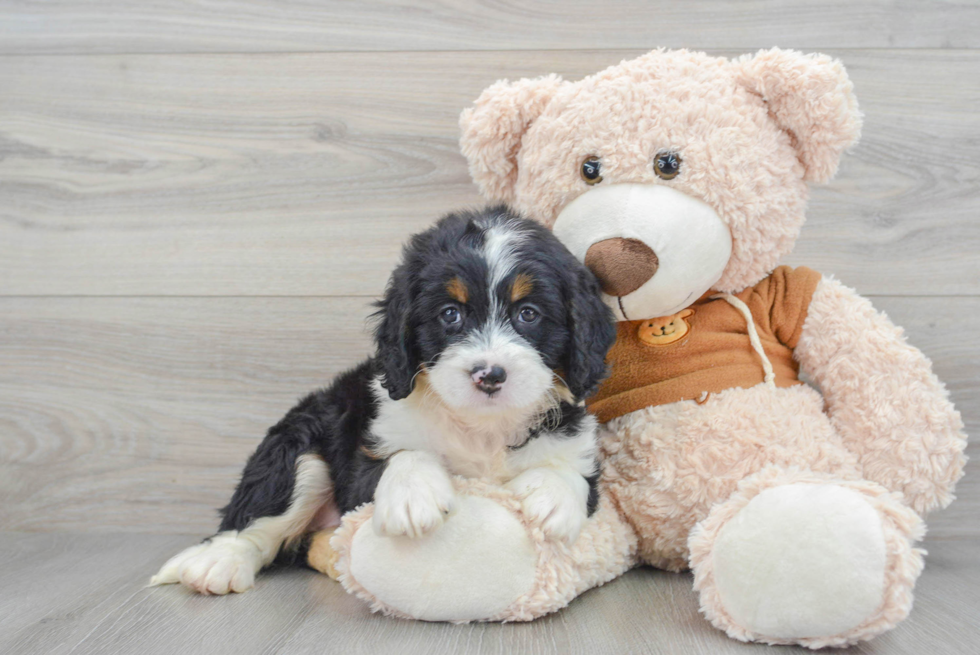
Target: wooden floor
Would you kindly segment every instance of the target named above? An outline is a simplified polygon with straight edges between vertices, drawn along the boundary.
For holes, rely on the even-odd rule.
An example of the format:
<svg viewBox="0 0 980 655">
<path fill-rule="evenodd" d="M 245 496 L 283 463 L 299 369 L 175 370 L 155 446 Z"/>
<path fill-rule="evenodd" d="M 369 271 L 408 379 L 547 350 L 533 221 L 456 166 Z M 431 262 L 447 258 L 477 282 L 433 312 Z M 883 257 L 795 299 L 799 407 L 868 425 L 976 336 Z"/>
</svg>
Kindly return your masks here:
<svg viewBox="0 0 980 655">
<path fill-rule="evenodd" d="M 929 355 L 974 435 L 980 424 L 980 4 L 967 2 L 704 0 L 689 3 L 623 0 L 348 2 L 54 0 L 42 3 L 0 2 L 0 653 L 279 652 L 350 650 L 416 652 L 763 652 L 717 634 L 698 614 L 689 578 L 641 569 L 576 601 L 568 610 L 529 625 L 448 626 L 400 622 L 372 615 L 329 580 L 298 569 L 268 576 L 254 593 L 222 599 L 192 597 L 177 589 L 142 590 L 145 579 L 175 549 L 211 531 L 245 458 L 265 431 L 300 396 L 368 353 L 366 317 L 406 237 L 449 209 L 480 202 L 458 149 L 457 114 L 494 80 L 559 72 L 571 80 L 661 45 L 733 55 L 775 45 L 830 53 L 846 63 L 865 115 L 864 136 L 830 185 L 815 189 L 803 235 L 788 263 L 810 265 L 857 288 L 907 330 L 910 340 Z M 910 621 L 857 651 L 977 653 L 980 593 L 980 448 L 973 442 L 968 472 L 950 509 L 930 517 L 927 564 Z"/>
<path fill-rule="evenodd" d="M 202 597 L 179 587 L 145 588 L 145 583 L 161 560 L 188 542 L 188 537 L 128 534 L 124 535 L 9 533 L 0 535 L 0 591 L 0 653 L 128 654 L 155 655 L 210 653 L 245 655 L 256 653 L 397 653 L 405 655 L 443 653 L 499 653 L 505 655 L 626 653 L 727 655 L 772 652 L 772 648 L 740 643 L 711 628 L 698 613 L 690 574 L 674 574 L 647 568 L 635 570 L 608 584 L 584 594 L 561 612 L 531 623 L 450 625 L 391 619 L 373 613 L 329 578 L 306 569 L 285 569 L 261 576 L 255 589 L 239 596 Z M 931 540 L 929 566 L 918 584 L 916 606 L 911 617 L 894 631 L 842 652 L 890 655 L 975 655 L 980 638 L 976 599 L 980 576 L 976 555 L 980 540 Z M 777 653 L 813 653 L 805 648 L 779 647 Z"/>
</svg>

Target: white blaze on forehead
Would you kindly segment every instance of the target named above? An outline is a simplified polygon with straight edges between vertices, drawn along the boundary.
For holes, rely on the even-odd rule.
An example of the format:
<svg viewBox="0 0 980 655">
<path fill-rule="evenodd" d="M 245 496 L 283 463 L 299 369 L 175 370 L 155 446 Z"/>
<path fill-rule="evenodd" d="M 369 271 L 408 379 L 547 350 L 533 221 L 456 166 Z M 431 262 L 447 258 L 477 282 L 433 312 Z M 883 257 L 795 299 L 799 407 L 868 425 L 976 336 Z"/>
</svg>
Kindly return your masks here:
<svg viewBox="0 0 980 655">
<path fill-rule="evenodd" d="M 496 296 L 496 290 L 502 281 L 513 271 L 517 261 L 517 249 L 526 238 L 526 234 L 518 228 L 513 222 L 492 225 L 486 231 L 482 251 L 488 267 L 488 289 L 492 308 L 496 309 L 500 307 L 499 300 Z"/>
</svg>

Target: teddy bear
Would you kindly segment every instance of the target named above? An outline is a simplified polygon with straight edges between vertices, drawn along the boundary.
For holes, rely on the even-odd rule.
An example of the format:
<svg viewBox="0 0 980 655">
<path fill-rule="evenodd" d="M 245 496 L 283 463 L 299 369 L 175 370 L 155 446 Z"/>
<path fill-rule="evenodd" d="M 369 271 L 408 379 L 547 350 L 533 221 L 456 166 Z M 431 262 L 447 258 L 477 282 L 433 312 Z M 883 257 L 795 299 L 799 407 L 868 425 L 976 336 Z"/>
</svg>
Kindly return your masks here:
<svg viewBox="0 0 980 655">
<path fill-rule="evenodd" d="M 440 529 L 419 539 L 380 537 L 370 527 L 370 504 L 349 514 L 334 534 L 314 537 L 310 563 L 337 576 L 346 588 L 391 615 L 429 620 L 529 620 L 559 609 L 581 593 L 643 563 L 672 571 L 691 570 L 705 618 L 737 640 L 818 647 L 848 645 L 880 634 L 908 616 L 915 581 L 923 567 L 924 515 L 949 503 L 965 461 L 963 424 L 925 355 L 907 343 L 901 331 L 853 290 L 808 268 L 779 266 L 801 232 L 810 183 L 826 183 L 836 172 L 842 153 L 858 140 L 862 117 L 844 67 L 831 57 L 774 49 L 732 59 L 662 48 L 572 83 L 554 75 L 491 85 L 461 117 L 461 146 L 474 180 L 487 200 L 506 203 L 548 227 L 593 271 L 617 320 L 618 337 L 609 355 L 610 376 L 587 406 L 602 421 L 600 503 L 572 545 L 549 541 L 511 492 L 485 481 L 457 479 L 458 508 Z"/>
</svg>

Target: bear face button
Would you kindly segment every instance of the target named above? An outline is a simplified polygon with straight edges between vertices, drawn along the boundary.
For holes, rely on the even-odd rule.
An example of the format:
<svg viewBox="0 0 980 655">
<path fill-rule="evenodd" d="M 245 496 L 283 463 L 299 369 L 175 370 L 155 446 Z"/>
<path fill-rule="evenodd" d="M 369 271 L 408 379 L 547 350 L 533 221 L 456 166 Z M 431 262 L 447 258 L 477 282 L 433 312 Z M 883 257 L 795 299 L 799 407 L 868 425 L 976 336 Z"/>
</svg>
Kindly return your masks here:
<svg viewBox="0 0 980 655">
<path fill-rule="evenodd" d="M 695 314 L 695 310 L 688 308 L 674 315 L 647 320 L 640 323 L 637 334 L 640 341 L 646 345 L 655 346 L 662 346 L 669 345 L 679 342 L 689 335 L 691 327 L 686 319 Z"/>
</svg>

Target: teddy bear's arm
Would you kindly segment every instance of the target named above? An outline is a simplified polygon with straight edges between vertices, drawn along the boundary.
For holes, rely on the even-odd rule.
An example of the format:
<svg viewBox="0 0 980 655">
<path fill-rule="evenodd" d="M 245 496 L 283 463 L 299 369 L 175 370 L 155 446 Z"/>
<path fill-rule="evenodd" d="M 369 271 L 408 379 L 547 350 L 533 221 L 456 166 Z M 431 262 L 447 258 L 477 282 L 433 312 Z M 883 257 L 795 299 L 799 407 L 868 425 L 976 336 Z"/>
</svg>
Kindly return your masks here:
<svg viewBox="0 0 980 655">
<path fill-rule="evenodd" d="M 870 302 L 836 280 L 825 278 L 816 286 L 794 355 L 804 371 L 818 384 L 825 398 L 827 411 L 847 447 L 858 456 L 865 477 L 904 494 L 907 503 L 920 514 L 950 504 L 955 482 L 962 476 L 966 438 L 960 416 L 948 398 L 948 392 L 931 370 L 931 362 L 922 352 L 905 342 L 902 330 L 873 308 Z"/>
</svg>

